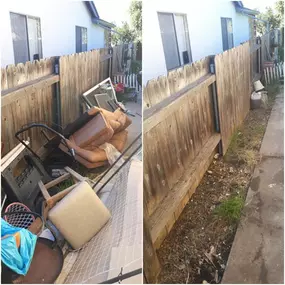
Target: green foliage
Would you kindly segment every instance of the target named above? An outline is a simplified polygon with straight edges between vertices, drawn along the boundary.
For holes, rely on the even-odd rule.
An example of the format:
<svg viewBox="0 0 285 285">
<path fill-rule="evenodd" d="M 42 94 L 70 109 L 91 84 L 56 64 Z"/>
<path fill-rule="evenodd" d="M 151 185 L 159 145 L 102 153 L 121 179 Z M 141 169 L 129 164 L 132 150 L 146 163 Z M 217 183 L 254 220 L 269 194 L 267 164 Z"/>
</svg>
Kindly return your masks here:
<svg viewBox="0 0 285 285">
<path fill-rule="evenodd" d="M 266 7 L 266 11 L 264 13 L 260 13 L 257 17 L 257 18 L 268 21 L 270 30 L 282 27 L 284 26 L 284 1 L 279 0 L 275 3 L 274 7 Z M 257 32 L 261 34 L 265 34 L 266 32 L 266 23 L 264 23 L 260 21 L 256 21 L 257 31 Z"/>
<path fill-rule="evenodd" d="M 233 196 L 228 199 L 224 201 L 214 210 L 214 214 L 226 220 L 230 223 L 235 223 L 239 221 L 240 219 L 242 210 L 244 205 L 244 201 L 243 197 L 239 194 L 234 196 Z"/>
<path fill-rule="evenodd" d="M 133 0 L 130 5 L 129 11 L 130 13 L 131 20 L 131 24 L 135 32 L 136 38 L 137 41 L 141 41 L 142 37 L 142 1 Z"/>
<path fill-rule="evenodd" d="M 69 179 L 65 180 L 57 185 L 59 187 L 60 191 L 62 191 L 66 189 L 74 184 L 72 180 L 73 179 Z"/>
<path fill-rule="evenodd" d="M 142 2 L 140 1 L 133 0 L 130 5 L 129 10 L 131 22 L 131 25 L 127 24 L 129 23 L 125 21 L 119 26 L 117 26 L 114 30 L 118 33 L 112 33 L 111 40 L 112 45 L 118 45 L 126 43 L 130 43 L 136 41 L 140 41 L 141 43 L 142 35 Z"/>
<path fill-rule="evenodd" d="M 114 31 L 111 36 L 111 41 L 112 45 L 118 45 L 126 43 L 130 43 L 134 41 L 136 39 L 136 35 L 135 31 L 131 28 L 127 22 L 122 22 L 122 25 L 114 28 L 114 30 L 118 33 L 114 33 Z"/>
<path fill-rule="evenodd" d="M 277 1 L 275 4 L 275 10 L 277 11 L 277 15 L 276 15 L 278 19 L 280 24 L 279 25 L 280 27 L 284 27 L 284 1 L 282 0 L 281 1 Z"/>
<path fill-rule="evenodd" d="M 142 69 L 142 63 L 141 61 L 133 60 L 131 63 L 131 73 L 138 74 Z"/>
</svg>

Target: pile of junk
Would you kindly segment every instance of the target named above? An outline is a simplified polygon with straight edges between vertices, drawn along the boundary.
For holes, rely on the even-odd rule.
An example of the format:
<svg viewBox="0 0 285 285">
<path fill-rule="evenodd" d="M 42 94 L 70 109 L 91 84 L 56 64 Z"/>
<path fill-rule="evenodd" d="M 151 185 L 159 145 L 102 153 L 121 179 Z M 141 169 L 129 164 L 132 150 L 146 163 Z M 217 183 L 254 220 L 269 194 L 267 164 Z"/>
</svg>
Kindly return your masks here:
<svg viewBox="0 0 285 285">
<path fill-rule="evenodd" d="M 127 281 L 133 283 L 142 283 L 142 163 L 138 156 L 141 151 L 141 133 L 126 146 L 128 135 L 127 128 L 133 123 L 129 116 L 135 116 L 116 100 L 114 88 L 106 80 L 84 93 L 82 97 L 86 110 L 79 118 L 65 127 L 56 130 L 42 123 L 32 123 L 21 128 L 15 135 L 19 144 L 4 156 L 1 160 L 1 282 L 7 284 L 93 283 L 115 283 Z M 45 141 L 43 146 L 47 154 L 43 160 L 32 147 L 33 143 L 26 136 L 35 129 L 39 129 Z M 90 179 L 88 174 L 95 171 L 96 175 Z"/>
</svg>

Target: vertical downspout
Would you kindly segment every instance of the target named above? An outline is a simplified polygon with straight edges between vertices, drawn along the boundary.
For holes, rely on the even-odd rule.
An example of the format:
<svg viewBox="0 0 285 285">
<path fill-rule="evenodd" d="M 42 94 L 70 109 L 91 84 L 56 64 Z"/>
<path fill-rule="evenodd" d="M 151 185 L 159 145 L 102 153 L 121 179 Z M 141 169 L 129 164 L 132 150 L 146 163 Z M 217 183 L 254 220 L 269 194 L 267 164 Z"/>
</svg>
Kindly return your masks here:
<svg viewBox="0 0 285 285">
<path fill-rule="evenodd" d="M 212 84 L 211 85 L 212 91 L 213 105 L 214 113 L 214 117 L 215 131 L 218 133 L 220 133 L 220 121 L 219 116 L 218 99 L 217 92 L 216 81 Z M 215 69 L 215 60 L 214 62 L 215 56 L 211 56 L 210 59 L 210 73 L 212 74 L 216 74 Z M 221 140 L 218 145 L 219 153 L 221 156 L 223 153 Z"/>
<path fill-rule="evenodd" d="M 61 132 L 61 130 L 59 126 L 61 126 L 61 105 L 60 86 L 60 81 L 59 81 L 54 84 L 53 101 L 53 125 L 53 129 L 55 129 L 57 131 Z M 58 55 L 56 58 L 55 56 L 54 67 L 54 73 L 58 75 L 60 74 L 60 70 L 59 61 L 60 57 Z"/>
</svg>

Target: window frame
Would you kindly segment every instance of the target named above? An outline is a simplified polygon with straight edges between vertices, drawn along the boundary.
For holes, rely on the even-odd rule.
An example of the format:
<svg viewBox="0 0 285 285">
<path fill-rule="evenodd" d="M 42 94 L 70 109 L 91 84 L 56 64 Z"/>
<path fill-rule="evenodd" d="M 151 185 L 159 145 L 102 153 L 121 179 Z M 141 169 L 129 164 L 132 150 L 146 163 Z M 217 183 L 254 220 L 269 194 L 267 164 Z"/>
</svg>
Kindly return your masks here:
<svg viewBox="0 0 285 285">
<path fill-rule="evenodd" d="M 235 44 L 234 43 L 234 34 L 233 23 L 233 19 L 229 17 L 220 17 L 221 24 L 221 28 L 222 38 L 223 51 L 226 51 L 230 49 L 234 48 Z M 224 19 L 226 24 L 227 40 L 227 47 L 226 50 L 224 46 L 223 29 L 223 25 L 222 23 Z M 228 21 L 230 20 L 232 28 L 232 32 L 233 33 L 229 34 L 228 29 Z M 229 35 L 231 35 L 231 37 L 232 47 L 229 47 Z"/>
<path fill-rule="evenodd" d="M 12 31 L 11 14 L 13 14 L 25 17 L 25 25 L 27 33 L 26 42 L 27 40 L 28 58 L 29 60 L 27 61 L 32 61 L 35 59 L 31 59 L 30 52 L 29 34 L 28 23 L 28 18 L 32 18 L 33 19 L 38 20 L 39 24 L 40 38 L 39 43 L 40 41 L 39 48 L 39 59 L 42 59 L 43 57 L 42 37 L 41 25 L 41 21 L 40 17 L 34 16 L 29 14 L 25 14 L 11 11 L 9 13 L 10 17 L 10 21 L 11 33 Z M 12 37 L 13 50 L 14 56 L 14 60 L 15 64 L 22 63 L 20 62 L 16 63 L 15 53 L 13 39 Z"/>
<path fill-rule="evenodd" d="M 159 14 L 163 15 L 171 15 L 172 17 L 173 25 L 175 34 L 176 46 L 178 53 L 178 57 L 179 65 L 173 68 L 169 68 L 169 70 L 166 65 L 167 71 L 169 71 L 174 70 L 185 65 L 190 64 L 193 62 L 192 54 L 190 37 L 189 33 L 189 29 L 187 15 L 186 13 L 171 12 L 157 11 L 157 14 L 159 18 Z M 178 42 L 176 26 L 174 17 L 175 15 L 179 16 L 183 16 L 184 26 L 184 35 L 185 33 L 187 49 L 189 57 L 189 63 L 185 64 L 182 64 L 180 57 L 180 51 Z M 159 24 L 160 32 L 161 34 L 161 29 Z M 186 32 L 185 25 L 187 28 L 187 33 Z M 165 56 L 165 51 L 164 53 L 164 58 Z M 162 40 L 162 46 L 163 44 L 163 42 Z M 164 50 L 164 46 L 163 46 L 163 50 Z M 166 62 L 166 57 L 165 60 Z"/>
<path fill-rule="evenodd" d="M 77 53 L 84 52 L 88 51 L 88 31 L 87 27 L 79 26 L 80 25 L 75 25 L 75 52 Z M 77 32 L 76 32 L 78 27 L 79 29 L 80 27 L 81 39 L 81 51 L 77 51 L 77 37 L 76 39 Z M 81 32 L 84 30 L 86 30 L 86 50 L 83 51 L 83 36 L 82 38 L 83 33 Z"/>
</svg>

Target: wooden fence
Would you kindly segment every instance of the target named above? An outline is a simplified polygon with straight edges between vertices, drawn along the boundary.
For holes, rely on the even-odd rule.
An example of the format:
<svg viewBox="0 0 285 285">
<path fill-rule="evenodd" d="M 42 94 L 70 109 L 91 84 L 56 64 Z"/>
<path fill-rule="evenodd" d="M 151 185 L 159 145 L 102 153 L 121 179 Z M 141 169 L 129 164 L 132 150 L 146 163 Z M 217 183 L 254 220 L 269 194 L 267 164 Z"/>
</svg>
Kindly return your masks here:
<svg viewBox="0 0 285 285">
<path fill-rule="evenodd" d="M 28 62 L 24 64 L 10 65 L 6 68 L 1 68 L 1 114 L 1 139 L 4 144 L 3 155 L 9 151 L 19 143 L 15 138 L 15 132 L 17 131 L 24 125 L 34 121 L 43 122 L 50 126 L 53 120 L 52 116 L 53 92 L 52 84 L 53 84 L 59 81 L 59 76 L 53 74 L 53 59 L 46 59 L 34 62 Z M 29 137 L 31 140 L 31 146 L 35 149 L 39 149 L 42 142 L 43 138 L 37 129 L 32 129 L 31 131 L 25 134 L 25 138 Z"/>
<path fill-rule="evenodd" d="M 3 156 L 19 143 L 15 138 L 15 133 L 24 125 L 33 122 L 40 122 L 45 123 L 50 126 L 56 122 L 55 113 L 54 109 L 57 104 L 55 94 L 56 90 L 54 84 L 59 82 L 61 113 L 61 120 L 60 124 L 64 126 L 76 119 L 80 114 L 80 95 L 107 77 L 109 73 L 108 69 L 110 56 L 107 49 L 101 49 L 59 57 L 59 74 L 54 73 L 55 58 L 44 59 L 39 61 L 27 62 L 25 64 L 11 65 L 1 69 L 1 110 L 2 114 L 1 119 L 1 127 L 2 142 L 4 142 Z M 32 147 L 36 152 L 41 148 L 42 143 L 46 141 L 38 129 L 33 129 L 25 134 L 25 138 L 30 137 Z"/>
<path fill-rule="evenodd" d="M 144 220 L 144 236 L 146 248 L 144 252 L 144 260 L 149 264 L 144 267 L 146 280 L 150 283 L 155 282 L 155 275 L 151 268 L 159 269 L 155 252 L 169 232 L 201 180 L 212 160 L 215 153 L 219 150 L 225 153 L 229 145 L 230 139 L 234 131 L 241 123 L 249 111 L 250 95 L 250 50 L 248 42 L 212 58 L 208 57 L 200 61 L 180 68 L 170 72 L 165 76 L 149 81 L 143 91 L 144 97 L 144 139 Z"/>
<path fill-rule="evenodd" d="M 112 76 L 114 76 L 131 73 L 131 65 L 133 60 L 136 60 L 138 44 L 136 43 L 131 43 L 127 44 L 123 44 L 115 46 L 112 49 L 113 53 L 112 62 Z"/>
<path fill-rule="evenodd" d="M 245 118 L 249 110 L 250 106 L 251 81 L 250 76 L 250 61 L 249 44 L 248 42 L 240 46 L 236 47 L 225 52 L 219 55 L 215 56 L 215 60 L 217 83 L 218 102 L 221 134 L 223 151 L 223 154 L 225 154 L 229 145 L 232 134 Z"/>
<path fill-rule="evenodd" d="M 87 52 L 79 53 L 60 57 L 60 93 L 61 99 L 62 125 L 64 126 L 69 123 L 75 120 L 80 114 L 81 110 L 80 106 L 81 100 L 80 96 L 86 91 L 92 87 L 100 82 L 100 50 L 94 50 Z"/>
<path fill-rule="evenodd" d="M 272 43 L 271 39 L 274 35 L 274 31 L 270 31 L 272 32 L 267 33 L 263 36 L 254 38 L 249 41 L 250 47 L 250 62 L 251 62 L 250 66 L 251 80 L 252 82 L 258 80 L 262 79 L 263 71 L 265 67 L 266 62 L 271 62 L 273 59 L 271 55 L 272 51 Z"/>
<path fill-rule="evenodd" d="M 264 70 L 265 84 L 267 85 L 279 80 L 284 77 L 284 64 L 283 62 L 279 62 L 281 63 L 273 64 L 270 66 L 265 67 Z"/>
</svg>

